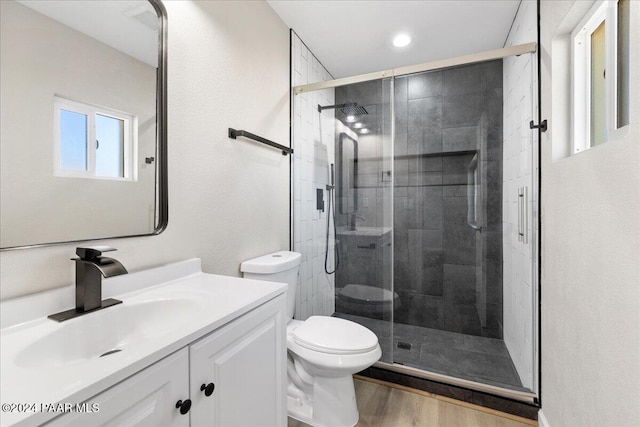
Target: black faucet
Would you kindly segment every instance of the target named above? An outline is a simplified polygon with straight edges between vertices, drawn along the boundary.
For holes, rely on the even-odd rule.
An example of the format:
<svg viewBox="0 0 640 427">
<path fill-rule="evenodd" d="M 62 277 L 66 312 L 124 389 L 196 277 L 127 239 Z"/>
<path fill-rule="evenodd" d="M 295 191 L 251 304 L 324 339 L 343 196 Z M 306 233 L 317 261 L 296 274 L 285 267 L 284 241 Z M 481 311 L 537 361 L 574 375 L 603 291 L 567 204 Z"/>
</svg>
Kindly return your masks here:
<svg viewBox="0 0 640 427">
<path fill-rule="evenodd" d="M 67 320 L 84 314 L 92 311 L 97 310 L 121 303 L 122 301 L 110 298 L 102 301 L 102 277 L 106 278 L 128 273 L 121 263 L 115 259 L 101 256 L 103 252 L 114 251 L 117 249 L 105 246 L 96 246 L 94 247 L 77 247 L 76 254 L 80 257 L 70 259 L 76 262 L 76 308 L 48 316 L 48 317 L 54 320 L 61 321 Z"/>
</svg>

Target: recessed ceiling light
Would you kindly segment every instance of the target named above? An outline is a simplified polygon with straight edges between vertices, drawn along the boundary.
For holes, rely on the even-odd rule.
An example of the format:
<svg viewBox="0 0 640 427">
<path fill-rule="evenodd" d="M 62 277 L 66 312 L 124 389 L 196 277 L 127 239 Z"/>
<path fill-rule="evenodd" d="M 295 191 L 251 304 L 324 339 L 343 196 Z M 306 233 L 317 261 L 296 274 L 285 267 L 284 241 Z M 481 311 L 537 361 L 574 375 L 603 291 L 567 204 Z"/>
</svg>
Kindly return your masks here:
<svg viewBox="0 0 640 427">
<path fill-rule="evenodd" d="M 355 116 L 351 115 L 350 115 L 346 117 L 346 119 L 348 122 L 352 122 L 355 121 Z"/>
<path fill-rule="evenodd" d="M 356 128 L 360 128 L 364 125 L 361 123 L 355 123 L 354 126 Z"/>
<path fill-rule="evenodd" d="M 405 47 L 409 45 L 410 44 L 412 40 L 410 36 L 409 35 L 405 33 L 401 33 L 401 34 L 396 35 L 393 40 L 393 45 L 397 47 Z"/>
<path fill-rule="evenodd" d="M 366 128 L 362 128 L 360 131 L 360 133 L 365 134 L 369 132 L 370 131 Z"/>
</svg>

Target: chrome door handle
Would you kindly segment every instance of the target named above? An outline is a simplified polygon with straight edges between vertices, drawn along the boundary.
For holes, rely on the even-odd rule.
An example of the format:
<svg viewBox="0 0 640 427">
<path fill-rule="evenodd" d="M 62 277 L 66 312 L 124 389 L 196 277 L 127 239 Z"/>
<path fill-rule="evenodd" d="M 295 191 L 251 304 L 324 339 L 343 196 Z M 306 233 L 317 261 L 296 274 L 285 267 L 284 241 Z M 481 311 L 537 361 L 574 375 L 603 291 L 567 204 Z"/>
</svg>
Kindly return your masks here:
<svg viewBox="0 0 640 427">
<path fill-rule="evenodd" d="M 526 186 L 518 188 L 518 240 L 524 244 L 528 244 L 527 233 L 528 222 L 527 201 L 527 187 Z"/>
</svg>

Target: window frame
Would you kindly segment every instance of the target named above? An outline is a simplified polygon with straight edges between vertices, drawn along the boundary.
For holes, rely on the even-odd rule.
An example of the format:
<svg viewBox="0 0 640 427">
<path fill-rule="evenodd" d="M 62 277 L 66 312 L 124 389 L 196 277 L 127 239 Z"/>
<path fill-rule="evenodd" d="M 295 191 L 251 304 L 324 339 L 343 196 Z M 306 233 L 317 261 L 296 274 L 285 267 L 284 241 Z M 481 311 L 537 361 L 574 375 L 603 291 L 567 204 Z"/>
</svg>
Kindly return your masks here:
<svg viewBox="0 0 640 427">
<path fill-rule="evenodd" d="M 103 107 L 96 106 L 63 98 L 58 96 L 54 96 L 54 176 L 61 177 L 83 178 L 104 180 L 127 181 L 137 181 L 137 171 L 135 167 L 137 163 L 136 155 L 137 151 L 137 132 L 133 131 L 137 128 L 137 116 Z M 124 121 L 123 122 L 123 176 L 117 177 L 96 175 L 96 114 Z M 63 169 L 61 165 L 61 134 L 60 113 L 62 109 L 87 116 L 87 170 Z"/>
<path fill-rule="evenodd" d="M 607 137 L 604 142 L 610 141 L 617 128 L 617 11 L 618 0 L 604 0 L 596 2 L 585 16 L 575 28 L 571 34 L 572 65 L 571 69 L 572 89 L 572 135 L 571 154 L 576 154 L 592 148 L 591 141 L 591 34 L 605 21 L 605 68 L 607 76 L 604 89 L 605 93 L 605 120 L 607 132 Z"/>
</svg>

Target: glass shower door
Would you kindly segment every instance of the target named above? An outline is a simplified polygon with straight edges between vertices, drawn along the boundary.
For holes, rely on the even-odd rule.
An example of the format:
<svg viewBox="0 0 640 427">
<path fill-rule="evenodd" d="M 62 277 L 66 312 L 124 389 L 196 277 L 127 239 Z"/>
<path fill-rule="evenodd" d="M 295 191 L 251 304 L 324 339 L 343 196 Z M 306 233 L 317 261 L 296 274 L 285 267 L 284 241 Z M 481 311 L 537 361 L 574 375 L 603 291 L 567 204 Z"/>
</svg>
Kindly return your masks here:
<svg viewBox="0 0 640 427">
<path fill-rule="evenodd" d="M 336 292 L 336 316 L 355 321 L 367 327 L 377 334 L 383 353 L 381 360 L 389 363 L 393 362 L 392 350 L 393 338 L 392 333 L 393 307 L 399 300 L 393 291 L 392 238 L 392 180 L 393 172 L 391 126 L 391 79 L 384 79 L 338 87 L 335 90 L 335 102 L 339 107 L 331 111 L 335 119 L 336 185 L 336 255 L 340 261 L 335 274 Z"/>
<path fill-rule="evenodd" d="M 394 311 L 394 363 L 440 375 L 522 392 L 532 391 L 531 373 L 517 364 L 517 358 L 526 355 L 531 368 L 533 335 L 532 322 L 533 292 L 528 292 L 525 285 L 503 280 L 503 250 L 511 250 L 514 230 L 505 226 L 503 211 L 510 215 L 512 201 L 517 200 L 520 216 L 525 217 L 526 186 L 521 185 L 515 199 L 510 192 L 512 186 L 502 175 L 517 170 L 521 163 L 510 159 L 505 170 L 503 135 L 503 59 L 404 76 L 395 78 L 394 110 L 395 114 L 394 157 L 394 286 L 400 300 Z M 528 305 L 528 325 L 516 325 L 503 304 L 505 289 L 524 295 L 519 303 Z M 510 347 L 504 333 L 518 329 L 529 337 L 529 343 Z M 523 134 L 516 141 L 531 140 L 530 131 L 521 126 Z M 522 225 L 516 232 L 527 234 Z"/>
</svg>

